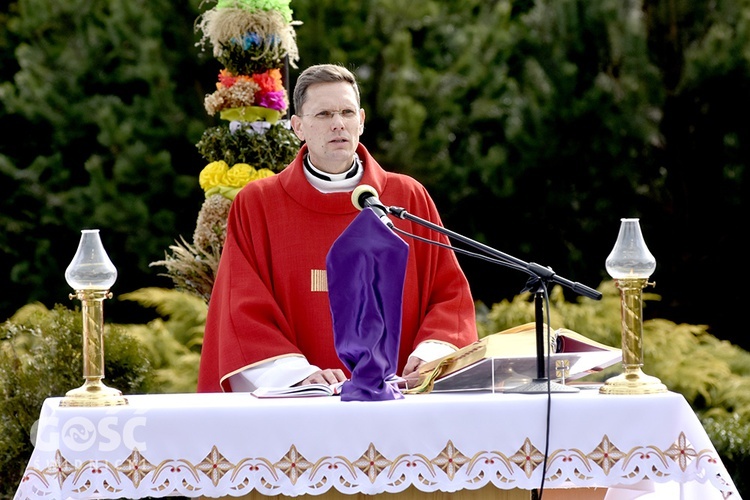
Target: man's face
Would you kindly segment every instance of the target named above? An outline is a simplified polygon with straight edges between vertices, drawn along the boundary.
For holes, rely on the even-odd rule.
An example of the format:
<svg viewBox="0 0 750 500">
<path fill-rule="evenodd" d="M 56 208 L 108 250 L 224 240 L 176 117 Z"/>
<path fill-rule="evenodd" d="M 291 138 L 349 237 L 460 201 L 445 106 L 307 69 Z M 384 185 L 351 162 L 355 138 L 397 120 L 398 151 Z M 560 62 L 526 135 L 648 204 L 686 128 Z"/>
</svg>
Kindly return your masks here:
<svg viewBox="0 0 750 500">
<path fill-rule="evenodd" d="M 291 124 L 299 139 L 306 142 L 312 164 L 320 170 L 331 173 L 340 173 L 346 171 L 351 165 L 363 128 L 365 116 L 364 110 L 359 108 L 354 90 L 351 85 L 345 82 L 314 84 L 308 88 L 306 101 L 297 115 L 292 115 Z"/>
</svg>

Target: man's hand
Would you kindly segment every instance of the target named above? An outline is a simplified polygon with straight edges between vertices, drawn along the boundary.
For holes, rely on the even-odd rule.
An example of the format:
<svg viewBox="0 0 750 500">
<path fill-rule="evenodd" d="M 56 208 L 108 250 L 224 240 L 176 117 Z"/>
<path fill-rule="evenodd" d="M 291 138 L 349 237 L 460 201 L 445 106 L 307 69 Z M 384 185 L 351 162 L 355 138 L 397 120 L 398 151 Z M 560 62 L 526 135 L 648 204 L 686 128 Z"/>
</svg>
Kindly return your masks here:
<svg viewBox="0 0 750 500">
<path fill-rule="evenodd" d="M 320 384 L 327 384 L 329 385 L 347 380 L 347 378 L 341 369 L 327 369 L 323 370 L 319 370 L 295 385 L 306 385 L 319 383 Z"/>
<path fill-rule="evenodd" d="M 403 378 L 410 379 L 414 379 L 418 378 L 419 369 L 425 362 L 421 359 L 415 356 L 410 356 L 407 361 L 402 374 Z"/>
</svg>

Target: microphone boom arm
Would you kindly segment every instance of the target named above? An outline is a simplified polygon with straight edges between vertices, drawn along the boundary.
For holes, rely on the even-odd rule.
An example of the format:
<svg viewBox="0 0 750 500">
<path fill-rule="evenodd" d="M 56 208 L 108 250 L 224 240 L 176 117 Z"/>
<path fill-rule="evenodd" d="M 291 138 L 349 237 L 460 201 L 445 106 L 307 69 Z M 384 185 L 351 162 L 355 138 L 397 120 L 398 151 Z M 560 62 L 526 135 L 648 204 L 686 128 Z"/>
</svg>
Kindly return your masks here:
<svg viewBox="0 0 750 500">
<path fill-rule="evenodd" d="M 526 262 L 443 227 L 409 213 L 402 207 L 384 207 L 387 212 L 399 218 L 412 221 L 436 231 L 465 244 L 480 250 L 514 267 L 519 267 L 535 278 L 543 281 L 556 283 L 568 288 L 574 292 L 598 301 L 602 298 L 602 293 L 594 289 L 580 283 L 572 281 L 557 275 L 552 269 L 532 262 Z"/>
</svg>

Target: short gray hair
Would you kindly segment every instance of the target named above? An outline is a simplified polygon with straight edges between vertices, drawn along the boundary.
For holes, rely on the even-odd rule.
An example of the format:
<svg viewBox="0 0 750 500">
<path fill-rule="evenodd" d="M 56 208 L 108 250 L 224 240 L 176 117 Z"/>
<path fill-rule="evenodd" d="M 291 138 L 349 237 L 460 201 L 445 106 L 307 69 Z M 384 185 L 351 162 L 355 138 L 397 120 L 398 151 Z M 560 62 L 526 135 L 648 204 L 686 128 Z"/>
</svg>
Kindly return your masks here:
<svg viewBox="0 0 750 500">
<path fill-rule="evenodd" d="M 321 64 L 311 66 L 304 70 L 299 76 L 296 82 L 293 97 L 293 101 L 295 113 L 299 115 L 307 97 L 307 92 L 310 86 L 319 83 L 326 83 L 345 82 L 350 84 L 354 90 L 356 97 L 358 107 L 360 104 L 360 93 L 356 78 L 353 73 L 341 65 L 333 64 Z"/>
</svg>

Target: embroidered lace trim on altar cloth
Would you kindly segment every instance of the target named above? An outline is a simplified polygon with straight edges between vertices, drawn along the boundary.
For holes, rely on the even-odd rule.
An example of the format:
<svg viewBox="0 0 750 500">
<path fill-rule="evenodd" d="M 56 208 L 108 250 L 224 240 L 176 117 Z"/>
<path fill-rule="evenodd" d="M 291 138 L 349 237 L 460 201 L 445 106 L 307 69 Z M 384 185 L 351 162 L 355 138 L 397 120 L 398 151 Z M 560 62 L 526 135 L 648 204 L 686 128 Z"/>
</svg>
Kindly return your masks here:
<svg viewBox="0 0 750 500">
<path fill-rule="evenodd" d="M 511 405 L 501 403 L 511 395 L 442 395 L 435 402 L 432 395 L 408 396 L 409 406 L 397 401 L 364 404 L 390 405 L 385 410 L 410 414 L 409 405 L 418 413 L 433 402 L 452 406 L 447 413 L 460 412 L 459 403 L 471 407 L 486 401 L 488 414 L 465 413 L 463 422 L 425 424 L 439 440 L 399 448 L 384 427 L 409 423 L 401 418 L 387 419 L 390 425 L 370 428 L 373 435 L 352 447 L 346 427 L 356 427 L 363 420 L 333 422 L 332 431 L 278 445 L 284 441 L 286 420 L 274 418 L 272 413 L 301 415 L 288 421 L 313 420 L 361 403 L 340 402 L 336 397 L 260 402 L 245 394 L 241 404 L 195 411 L 205 415 L 237 413 L 234 428 L 216 427 L 226 439 L 198 439 L 196 435 L 211 435 L 211 419 L 189 419 L 184 407 L 164 408 L 156 411 L 139 408 L 101 411 L 101 420 L 46 403 L 43 412 L 55 414 L 56 427 L 45 430 L 46 437 L 29 462 L 15 498 L 134 498 L 167 496 L 241 496 L 256 490 L 265 495 L 318 495 L 332 489 L 348 494 L 398 493 L 412 486 L 424 492 L 478 489 L 490 484 L 500 489 L 534 489 L 539 487 L 544 459 L 544 433 L 520 434 L 503 429 L 503 413 L 517 413 L 518 395 Z M 670 426 L 678 420 L 660 411 L 656 413 L 672 437 L 668 443 L 650 441 L 649 431 L 640 440 L 616 413 L 609 413 L 611 433 L 575 437 L 592 424 L 574 426 L 566 438 L 558 441 L 552 428 L 544 488 L 631 485 L 642 481 L 690 483 L 702 487 L 701 499 L 707 488 L 719 498 L 739 498 L 738 492 L 688 404 L 686 420 L 697 424 L 690 429 Z M 205 427 L 183 436 L 177 426 L 173 437 L 164 436 L 161 418 L 180 418 Z M 237 432 L 245 432 L 246 442 L 259 445 L 237 446 Z M 581 403 L 591 409 L 597 400 L 587 396 Z M 191 395 L 193 403 L 203 396 L 215 399 L 228 395 Z M 250 416 L 258 413 L 268 414 L 255 422 Z M 554 446 L 561 440 L 575 445 L 563 447 Z M 368 434 L 366 427 L 354 429 L 357 434 Z M 53 449 L 49 444 L 57 442 L 67 445 Z M 569 394 L 559 400 L 572 405 Z M 258 453 L 241 453 L 248 448 L 258 449 Z M 467 417 L 482 425 L 466 424 Z M 520 395 L 521 400 L 538 396 Z M 342 440 L 334 434 L 338 426 Z M 275 419 L 282 427 L 272 428 Z M 335 453 L 319 453 L 327 448 Z M 241 402 L 235 394 L 232 403 Z"/>
</svg>

